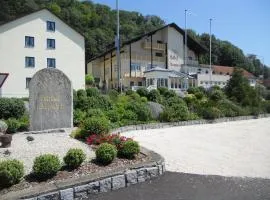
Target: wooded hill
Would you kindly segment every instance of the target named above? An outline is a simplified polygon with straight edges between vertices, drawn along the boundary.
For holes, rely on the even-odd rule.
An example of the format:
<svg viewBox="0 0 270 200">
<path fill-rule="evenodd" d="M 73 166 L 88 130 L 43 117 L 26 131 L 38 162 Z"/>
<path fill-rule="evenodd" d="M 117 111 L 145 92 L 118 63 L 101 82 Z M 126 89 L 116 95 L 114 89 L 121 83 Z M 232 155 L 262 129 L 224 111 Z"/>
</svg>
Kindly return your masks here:
<svg viewBox="0 0 270 200">
<path fill-rule="evenodd" d="M 116 11 L 105 5 L 96 4 L 91 1 L 65 0 L 0 0 L 0 24 L 42 8 L 47 8 L 85 36 L 86 46 L 86 60 L 114 46 L 114 40 L 116 33 Z M 261 61 L 254 55 L 245 56 L 242 50 L 229 42 L 218 39 L 213 36 L 212 51 L 213 49 L 213 64 L 219 65 L 236 66 L 241 67 L 253 73 L 258 76 L 264 73 L 265 78 L 270 77 L 270 71 L 267 67 L 262 65 Z M 164 20 L 157 16 L 149 15 L 144 16 L 140 13 L 121 10 L 120 13 L 120 22 L 121 26 L 120 30 L 121 40 L 124 41 L 159 28 L 165 25 Z M 200 35 L 193 30 L 189 30 L 189 34 L 204 45 L 204 46 L 209 47 L 209 35 L 204 33 Z M 205 54 L 200 57 L 200 63 L 206 64 L 209 63 L 209 55 Z"/>
</svg>

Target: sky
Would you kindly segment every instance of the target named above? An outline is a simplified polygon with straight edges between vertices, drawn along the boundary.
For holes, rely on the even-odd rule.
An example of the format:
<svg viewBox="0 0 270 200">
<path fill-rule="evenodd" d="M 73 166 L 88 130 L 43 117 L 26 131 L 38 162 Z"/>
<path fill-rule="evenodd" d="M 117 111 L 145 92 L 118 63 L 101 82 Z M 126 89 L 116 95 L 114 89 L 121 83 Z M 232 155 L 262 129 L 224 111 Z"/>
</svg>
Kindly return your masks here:
<svg viewBox="0 0 270 200">
<path fill-rule="evenodd" d="M 145 15 L 156 15 L 162 18 L 166 23 L 170 23 L 174 22 L 183 28 L 185 23 L 184 18 L 184 10 L 186 9 L 190 12 L 187 16 L 187 28 L 195 30 L 198 33 L 209 33 L 210 27 L 209 19 L 212 18 L 212 32 L 218 39 L 229 41 L 243 50 L 245 54 L 255 54 L 262 62 L 270 67 L 270 0 L 119 0 L 119 9 L 139 12 Z M 94 3 L 99 3 L 107 5 L 114 9 L 115 9 L 116 0 L 93 0 Z"/>
</svg>

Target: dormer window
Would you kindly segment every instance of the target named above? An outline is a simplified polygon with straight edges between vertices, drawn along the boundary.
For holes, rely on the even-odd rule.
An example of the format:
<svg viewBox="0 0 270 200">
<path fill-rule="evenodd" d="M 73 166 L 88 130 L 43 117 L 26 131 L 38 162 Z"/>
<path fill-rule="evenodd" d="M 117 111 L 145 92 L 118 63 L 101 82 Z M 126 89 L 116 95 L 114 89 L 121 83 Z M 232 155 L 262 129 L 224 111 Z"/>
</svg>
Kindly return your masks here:
<svg viewBox="0 0 270 200">
<path fill-rule="evenodd" d="M 55 30 L 55 22 L 49 21 L 47 21 L 47 31 L 51 31 L 54 32 Z"/>
</svg>

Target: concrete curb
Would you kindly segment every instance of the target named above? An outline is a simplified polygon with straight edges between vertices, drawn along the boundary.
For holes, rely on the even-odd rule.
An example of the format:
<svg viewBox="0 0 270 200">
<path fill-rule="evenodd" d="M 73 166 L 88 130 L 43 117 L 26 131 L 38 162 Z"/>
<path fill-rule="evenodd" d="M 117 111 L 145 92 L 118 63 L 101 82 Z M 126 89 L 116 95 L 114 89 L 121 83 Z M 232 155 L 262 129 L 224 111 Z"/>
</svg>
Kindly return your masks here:
<svg viewBox="0 0 270 200">
<path fill-rule="evenodd" d="M 112 130 L 111 133 L 120 133 L 137 130 L 157 129 L 162 128 L 168 128 L 178 126 L 189 126 L 193 125 L 210 124 L 235 121 L 247 120 L 263 118 L 267 118 L 270 117 L 270 114 L 261 114 L 257 116 L 248 116 L 230 117 L 222 118 L 211 120 L 207 120 L 201 119 L 203 120 L 197 120 L 183 121 L 167 123 L 159 123 L 143 124 L 127 126 L 122 127 Z"/>
<path fill-rule="evenodd" d="M 96 173 L 86 176 L 58 181 L 54 183 L 41 186 L 37 186 L 23 190 L 8 193 L 0 197 L 3 200 L 19 199 L 34 200 L 43 200 L 47 199 L 58 200 L 73 200 L 89 198 L 94 195 L 99 193 L 106 192 L 123 188 L 152 179 L 163 174 L 165 171 L 165 165 L 164 158 L 158 154 L 145 148 L 141 147 L 141 153 L 149 156 L 150 160 L 139 164 L 122 167 L 117 168 L 112 171 L 108 172 L 102 172 Z"/>
</svg>

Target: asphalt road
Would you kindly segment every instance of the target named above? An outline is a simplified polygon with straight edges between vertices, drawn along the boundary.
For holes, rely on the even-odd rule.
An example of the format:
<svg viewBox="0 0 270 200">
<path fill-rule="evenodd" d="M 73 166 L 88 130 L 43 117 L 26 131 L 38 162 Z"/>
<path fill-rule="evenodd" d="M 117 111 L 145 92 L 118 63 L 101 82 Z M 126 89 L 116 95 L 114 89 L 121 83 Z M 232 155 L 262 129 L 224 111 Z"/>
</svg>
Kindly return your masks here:
<svg viewBox="0 0 270 200">
<path fill-rule="evenodd" d="M 166 172 L 164 175 L 151 181 L 135 185 L 115 191 L 94 196 L 88 199 L 95 200 L 270 200 L 270 179 L 252 178 L 242 178 L 228 177 L 209 175 L 200 175 L 171 172 Z"/>
</svg>

